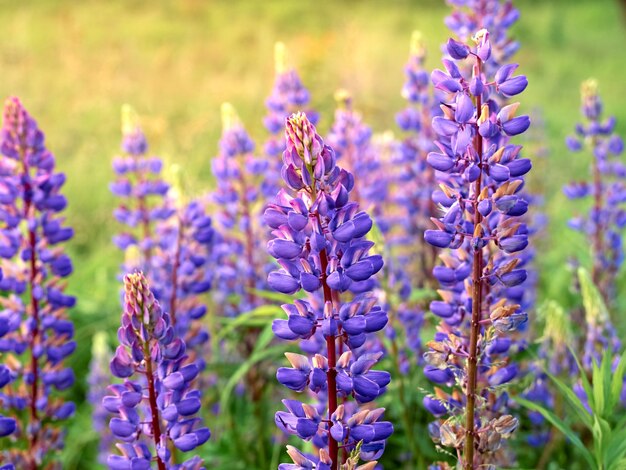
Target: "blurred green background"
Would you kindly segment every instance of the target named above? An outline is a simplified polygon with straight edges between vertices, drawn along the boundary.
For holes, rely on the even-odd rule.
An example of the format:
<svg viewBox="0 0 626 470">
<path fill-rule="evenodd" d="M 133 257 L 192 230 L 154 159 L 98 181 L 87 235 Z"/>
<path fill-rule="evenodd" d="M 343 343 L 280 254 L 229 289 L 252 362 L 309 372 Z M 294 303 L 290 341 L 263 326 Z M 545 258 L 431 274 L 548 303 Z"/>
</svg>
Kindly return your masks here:
<svg viewBox="0 0 626 470">
<path fill-rule="evenodd" d="M 78 326 L 79 353 L 72 358 L 80 380 L 74 392 L 80 402 L 89 359 L 89 339 L 97 329 L 115 328 L 119 319 L 117 271 L 122 256 L 109 241 L 117 226 L 111 215 L 115 202 L 107 188 L 112 176 L 110 162 L 120 146 L 120 105 L 130 102 L 139 112 L 153 152 L 182 165 L 190 188 L 196 193 L 212 188 L 209 161 L 217 150 L 220 127 L 219 105 L 224 101 L 232 102 L 261 147 L 266 135 L 261 123 L 265 100 L 273 84 L 273 43 L 284 40 L 306 86 L 312 91 L 312 105 L 322 113 L 320 128 L 324 133 L 332 122 L 333 92 L 341 86 L 352 91 L 355 103 L 376 132 L 395 128 L 394 115 L 404 105 L 400 93 L 411 31 L 422 30 L 429 50 L 428 67 L 439 66 L 440 45 L 450 35 L 442 22 L 449 9 L 443 1 L 428 0 L 348 1 L 212 1 L 190 0 L 141 2 L 130 0 L 102 1 L 1 1 L 0 16 L 4 38 L 0 43 L 0 96 L 18 95 L 46 133 L 48 146 L 56 154 L 59 168 L 68 174 L 69 222 L 77 231 L 69 246 L 77 270 L 70 281 L 70 291 L 80 297 L 72 315 Z M 522 17 L 512 32 L 523 44 L 516 58 L 531 84 L 521 98 L 523 113 L 541 111 L 550 155 L 536 167 L 535 183 L 544 190 L 551 229 L 539 252 L 542 297 L 554 297 L 567 305 L 570 273 L 563 267 L 569 255 L 587 256 L 587 242 L 564 227 L 567 217 L 584 209 L 563 198 L 560 187 L 569 179 L 585 177 L 589 159 L 584 154 L 570 155 L 562 142 L 579 118 L 579 82 L 591 76 L 598 78 L 607 113 L 617 115 L 619 132 L 626 135 L 626 34 L 623 9 L 617 1 L 601 0 L 525 1 L 515 1 Z M 84 407 L 79 422 L 88 424 L 88 408 Z"/>
</svg>

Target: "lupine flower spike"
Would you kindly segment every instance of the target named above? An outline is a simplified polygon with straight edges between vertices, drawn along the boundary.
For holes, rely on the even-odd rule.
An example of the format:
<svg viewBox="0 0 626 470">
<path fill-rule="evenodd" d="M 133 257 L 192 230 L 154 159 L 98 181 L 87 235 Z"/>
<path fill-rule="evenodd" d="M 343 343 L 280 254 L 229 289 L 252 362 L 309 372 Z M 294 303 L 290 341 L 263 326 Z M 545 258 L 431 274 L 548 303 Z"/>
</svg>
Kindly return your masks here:
<svg viewBox="0 0 626 470">
<path fill-rule="evenodd" d="M 418 30 L 412 33 L 409 59 L 405 67 L 406 79 L 402 89 L 402 96 L 407 102 L 406 107 L 396 115 L 396 123 L 406 135 L 400 144 L 399 158 L 394 163 L 394 168 L 400 169 L 396 177 L 398 189 L 395 193 L 396 202 L 402 207 L 404 212 L 401 220 L 406 236 L 406 242 L 410 245 L 409 260 L 413 279 L 418 280 L 414 287 L 419 288 L 432 284 L 432 270 L 436 262 L 436 249 L 424 242 L 423 234 L 430 225 L 430 218 L 436 215 L 437 211 L 432 195 L 438 188 L 434 170 L 426 161 L 427 154 L 436 149 L 433 143 L 435 136 L 431 124 L 433 116 L 439 115 L 440 111 L 434 104 L 433 93 L 429 75 L 425 67 L 426 51 L 422 35 Z"/>
<path fill-rule="evenodd" d="M 487 76 L 493 76 L 500 67 L 509 61 L 514 54 L 518 51 L 520 46 L 519 42 L 511 38 L 509 30 L 519 20 L 520 14 L 513 4 L 512 0 L 446 0 L 452 7 L 453 11 L 445 20 L 446 26 L 463 42 L 468 42 L 476 30 L 485 29 L 490 32 L 491 54 L 484 64 L 483 71 Z"/>
<path fill-rule="evenodd" d="M 511 381 L 517 374 L 517 367 L 507 361 L 508 335 L 526 321 L 527 317 L 518 304 L 511 302 L 502 290 L 521 284 L 526 278 L 525 270 L 519 268 L 517 254 L 527 246 L 527 228 L 518 218 L 527 211 L 527 203 L 520 195 L 524 176 L 531 168 L 530 160 L 521 158 L 521 147 L 507 143 L 507 137 L 523 133 L 530 125 L 528 116 L 515 116 L 519 102 L 499 108 L 494 96 L 497 92 L 511 97 L 522 92 L 527 84 L 526 77 L 513 75 L 517 65 L 504 65 L 497 71 L 493 80 L 485 75 L 484 65 L 491 55 L 490 34 L 481 29 L 474 36 L 472 46 L 450 39 L 447 44 L 447 51 L 452 60 L 444 59 L 446 71 L 435 70 L 431 76 L 435 87 L 448 94 L 441 106 L 444 115 L 433 119 L 433 128 L 439 136 L 438 151 L 428 154 L 428 163 L 442 173 L 441 184 L 444 196 L 437 201 L 445 212 L 442 218 L 433 219 L 437 229 L 425 231 L 425 239 L 435 247 L 451 249 L 441 255 L 444 265 L 435 268 L 434 273 L 441 285 L 442 300 L 431 302 L 431 311 L 442 319 L 440 327 L 426 354 L 426 376 L 438 385 L 451 387 L 450 394 L 437 387 L 435 397 L 427 397 L 424 403 L 435 416 L 451 415 L 443 423 L 431 425 L 431 432 L 436 442 L 456 449 L 463 467 L 469 470 L 495 461 L 503 439 L 510 437 L 517 426 L 517 419 L 503 413 L 501 405 L 484 410 L 489 402 L 506 404 L 506 394 L 501 394 L 501 386 Z M 495 257 L 501 251 L 507 256 Z"/>
<path fill-rule="evenodd" d="M 124 379 L 124 383 L 109 385 L 110 395 L 103 398 L 103 405 L 113 416 L 109 424 L 112 434 L 121 442 L 116 445 L 120 453 L 109 455 L 108 464 L 111 469 L 148 468 L 155 462 L 159 470 L 172 469 L 202 469 L 202 461 L 197 455 L 178 465 L 172 464 L 172 449 L 189 452 L 204 444 L 210 437 L 210 430 L 203 426 L 200 418 L 195 416 L 201 407 L 200 392 L 189 386 L 199 373 L 198 365 L 187 360 L 185 343 L 175 332 L 168 314 L 163 312 L 154 297 L 143 274 L 135 273 L 124 277 L 125 297 L 121 325 L 118 331 L 119 345 L 110 364 L 110 370 L 115 377 Z"/>
<path fill-rule="evenodd" d="M 312 358 L 300 354 L 286 353 L 292 367 L 281 367 L 277 374 L 278 380 L 289 389 L 300 392 L 309 389 L 325 404 L 320 408 L 295 400 L 283 400 L 287 410 L 276 413 L 276 423 L 283 431 L 313 442 L 318 451 L 315 455 L 305 455 L 293 448 L 288 449 L 294 464 L 282 464 L 279 468 L 283 470 L 302 468 L 338 470 L 340 462 L 348 459 L 346 454 L 360 445 L 360 459 L 374 461 L 383 453 L 386 440 L 394 430 L 391 423 L 382 420 L 384 409 L 358 408 L 360 404 L 371 402 L 384 392 L 391 378 L 387 372 L 371 370 L 382 354 L 369 352 L 365 344 L 368 334 L 384 329 L 388 315 L 377 306 L 375 298 L 368 292 L 355 296 L 352 301 L 341 301 L 341 294 L 367 281 L 382 268 L 383 262 L 381 256 L 367 254 L 374 244 L 365 238 L 372 226 L 371 218 L 349 199 L 354 185 L 353 175 L 335 165 L 334 150 L 326 146 L 304 113 L 291 115 L 286 124 L 286 149 L 283 155 L 282 176 L 287 187 L 278 193 L 275 204 L 270 204 L 265 213 L 265 220 L 272 229 L 274 238 L 268 244 L 268 252 L 279 261 L 280 269 L 269 274 L 268 280 L 271 287 L 280 293 L 293 294 L 303 289 L 312 298 L 323 296 L 322 309 L 316 312 L 311 301 L 301 300 L 282 306 L 289 319 L 274 320 L 273 329 L 278 337 L 289 340 L 310 338 L 320 331 L 325 343 L 324 353 L 314 354 Z M 340 447 L 345 457 L 340 461 Z M 352 396 L 357 403 L 349 401 Z"/>
<path fill-rule="evenodd" d="M 388 182 L 383 170 L 383 164 L 378 153 L 372 143 L 372 129 L 366 125 L 360 113 L 355 110 L 352 103 L 352 97 L 347 90 L 340 89 L 334 94 L 337 105 L 335 112 L 335 118 L 327 139 L 328 143 L 334 150 L 337 160 L 347 170 L 359 179 L 361 188 L 353 188 L 353 199 L 363 208 L 374 213 L 377 224 L 386 232 L 388 225 L 382 213 L 382 206 L 386 201 L 388 193 Z"/>
<path fill-rule="evenodd" d="M 266 286 L 265 258 L 261 256 L 264 237 L 260 227 L 260 207 L 264 202 L 263 194 L 260 190 L 262 175 L 267 172 L 268 165 L 266 161 L 254 155 L 254 145 L 232 105 L 224 103 L 221 110 L 223 127 L 218 154 L 212 161 L 212 169 L 217 181 L 217 187 L 212 197 L 216 205 L 216 221 L 219 226 L 214 255 L 216 268 L 216 303 L 223 308 L 223 315 L 232 316 L 249 311 L 258 306 L 261 300 L 253 292 Z M 231 300 L 234 295 L 240 296 L 239 300 L 233 304 Z"/>
<path fill-rule="evenodd" d="M 266 101 L 267 112 L 263 120 L 264 125 L 270 135 L 264 144 L 264 152 L 268 162 L 273 171 L 267 173 L 262 188 L 264 195 L 269 198 L 274 196 L 280 187 L 279 175 L 281 165 L 280 156 L 286 147 L 282 135 L 285 119 L 299 110 L 304 109 L 312 123 L 316 124 L 318 120 L 318 114 L 309 108 L 310 94 L 307 88 L 305 88 L 295 68 L 290 65 L 287 48 L 283 42 L 277 42 L 274 47 L 275 75 L 274 83 L 271 94 Z"/>
<path fill-rule="evenodd" d="M 64 219 L 60 214 L 68 204 L 60 191 L 65 182 L 65 174 L 55 172 L 55 157 L 45 147 L 44 134 L 16 97 L 5 102 L 3 126 L 0 138 L 0 168 L 2 195 L 0 206 L 3 221 L 0 252 L 3 277 L 0 287 L 8 295 L 1 297 L 0 328 L 0 347 L 6 367 L 0 368 L 0 386 L 5 385 L 0 395 L 3 418 L 0 418 L 0 434 L 15 430 L 10 444 L 2 443 L 0 461 L 12 462 L 19 469 L 35 469 L 50 465 L 55 469 L 55 453 L 63 447 L 64 430 L 62 422 L 74 413 L 75 404 L 63 400 L 57 393 L 71 387 L 75 379 L 72 370 L 63 366 L 64 359 L 74 352 L 76 344 L 73 338 L 74 328 L 66 313 L 75 303 L 74 297 L 65 294 L 66 280 L 72 271 L 71 259 L 63 252 L 62 243 L 73 237 L 73 229 L 64 225 Z"/>
<path fill-rule="evenodd" d="M 186 201 L 180 167 L 174 165 L 168 169 L 172 185 L 168 193 L 169 206 L 175 211 L 170 218 L 158 222 L 155 227 L 156 242 L 154 246 L 154 254 L 151 260 L 149 281 L 156 299 L 166 307 L 176 334 L 185 341 L 191 361 L 197 361 L 200 368 L 204 368 L 203 352 L 208 344 L 209 334 L 202 321 L 207 311 L 207 306 L 200 297 L 211 289 L 213 272 L 211 268 L 214 236 L 212 221 L 202 204 L 197 200 Z"/>
<path fill-rule="evenodd" d="M 174 211 L 168 207 L 164 198 L 169 189 L 161 175 L 163 165 L 160 158 L 147 155 L 148 147 L 146 138 L 141 128 L 137 114 L 128 104 L 122 107 L 122 155 L 113 159 L 113 167 L 116 177 L 110 188 L 111 192 L 120 198 L 120 204 L 114 212 L 115 218 L 127 228 L 114 237 L 114 242 L 120 249 L 125 251 L 133 245 L 139 248 L 139 257 L 132 257 L 136 265 L 124 267 L 123 272 L 130 272 L 136 267 L 148 272 L 155 241 L 153 232 L 156 221 L 168 219 Z"/>
<path fill-rule="evenodd" d="M 564 188 L 565 194 L 572 199 L 590 198 L 593 202 L 592 208 L 586 216 L 579 216 L 570 221 L 569 226 L 584 233 L 589 237 L 592 250 L 592 278 L 609 306 L 613 304 L 615 295 L 615 279 L 624 259 L 622 232 L 626 224 L 626 213 L 623 202 L 626 198 L 626 167 L 618 157 L 623 153 L 624 145 L 622 139 L 614 132 L 616 121 L 612 116 L 602 120 L 603 105 L 599 95 L 597 82 L 592 79 L 583 82 L 581 88 L 581 111 L 586 123 L 576 125 L 576 134 L 567 138 L 566 142 L 569 149 L 573 152 L 581 151 L 586 145 L 592 153 L 591 170 L 592 182 L 583 181 L 573 182 Z"/>
<path fill-rule="evenodd" d="M 93 337 L 92 357 L 88 379 L 89 390 L 87 398 L 93 408 L 92 417 L 93 428 L 99 436 L 98 457 L 99 464 L 106 465 L 108 457 L 113 446 L 114 440 L 108 426 L 108 419 L 109 415 L 107 411 L 103 406 L 102 401 L 107 394 L 106 390 L 111 381 L 111 374 L 109 370 L 109 364 L 112 354 L 107 345 L 107 333 L 100 331 Z"/>
</svg>

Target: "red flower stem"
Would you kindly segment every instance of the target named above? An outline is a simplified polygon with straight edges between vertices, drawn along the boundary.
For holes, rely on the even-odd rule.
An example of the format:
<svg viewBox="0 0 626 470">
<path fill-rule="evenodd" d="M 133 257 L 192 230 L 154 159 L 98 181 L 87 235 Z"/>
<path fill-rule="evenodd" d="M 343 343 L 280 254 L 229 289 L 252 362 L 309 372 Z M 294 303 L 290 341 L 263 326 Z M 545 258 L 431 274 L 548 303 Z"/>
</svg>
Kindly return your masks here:
<svg viewBox="0 0 626 470">
<path fill-rule="evenodd" d="M 157 400 L 154 382 L 153 368 L 150 351 L 149 343 L 146 343 L 144 349 L 144 353 L 146 365 L 146 376 L 148 383 L 149 403 L 152 419 L 151 418 L 153 435 L 155 446 L 155 454 L 158 467 L 159 470 L 166 470 L 165 464 L 159 456 L 157 450 L 160 444 L 161 438 L 161 432 L 159 418 L 159 414 L 156 399 Z"/>
<path fill-rule="evenodd" d="M 328 419 L 330 420 L 337 408 L 337 390 L 336 377 L 337 373 L 336 368 L 337 361 L 336 356 L 336 347 L 335 336 L 327 336 L 326 341 L 328 360 L 327 382 L 328 384 Z M 320 252 L 320 259 L 322 275 L 322 283 L 325 302 L 332 302 L 333 298 L 333 293 L 328 285 L 326 280 L 327 276 L 328 258 L 325 249 Z M 328 432 L 329 450 L 329 454 L 332 461 L 331 470 L 337 470 L 338 466 L 338 442 L 330 435 L 330 426 L 329 424 Z"/>
<path fill-rule="evenodd" d="M 337 390 L 336 377 L 337 373 L 336 368 L 336 347 L 335 336 L 327 336 L 326 340 L 328 363 L 327 381 L 328 389 L 328 420 L 330 421 L 337 408 Z M 335 302 L 339 303 L 338 293 L 331 290 L 327 282 L 328 255 L 325 248 L 320 253 L 321 281 L 323 289 L 325 303 L 330 301 L 333 306 Z M 328 429 L 329 455 L 332 461 L 330 470 L 337 470 L 338 466 L 339 452 L 338 442 L 331 436 L 329 423 Z M 315 185 L 313 185 L 311 193 L 313 201 L 316 200 L 317 194 Z M 316 216 L 320 228 L 324 231 L 322 223 L 318 212 Z"/>
<path fill-rule="evenodd" d="M 466 434 L 464 456 L 464 469 L 469 470 L 474 469 L 475 401 L 477 382 L 478 339 L 480 334 L 480 322 L 482 318 L 482 292 L 483 248 L 474 249 L 473 262 L 472 285 L 472 311 L 468 365 L 468 379 L 466 387 L 466 419 L 465 430 Z M 479 174 L 475 184 L 473 206 L 475 230 L 482 222 L 482 216 L 478 210 L 479 197 L 482 190 L 482 169 L 483 139 L 476 127 L 476 134 L 474 138 L 474 145 L 478 158 Z M 476 99 L 477 118 L 481 116 L 482 99 L 479 94 Z M 477 76 L 481 75 L 481 62 L 478 57 L 476 63 Z"/>
<path fill-rule="evenodd" d="M 30 261 L 29 286 L 33 326 L 29 342 L 29 347 L 31 354 L 31 371 L 33 375 L 32 382 L 30 389 L 30 420 L 29 424 L 34 431 L 29 437 L 28 454 L 29 461 L 28 463 L 30 470 L 37 470 L 37 465 L 35 456 L 40 430 L 40 421 L 37 411 L 37 407 L 39 383 L 39 368 L 38 359 L 35 354 L 35 349 L 39 340 L 40 332 L 39 303 L 34 294 L 35 285 L 38 274 L 37 264 L 36 249 L 37 242 L 35 228 L 28 228 L 28 241 L 30 252 Z M 25 143 L 20 135 L 20 158 L 23 174 L 27 176 L 24 191 L 26 195 L 24 205 L 24 218 L 29 226 L 28 222 L 31 210 L 32 204 L 31 198 L 32 188 L 29 181 L 30 174 L 30 170 L 26 160 Z"/>
</svg>

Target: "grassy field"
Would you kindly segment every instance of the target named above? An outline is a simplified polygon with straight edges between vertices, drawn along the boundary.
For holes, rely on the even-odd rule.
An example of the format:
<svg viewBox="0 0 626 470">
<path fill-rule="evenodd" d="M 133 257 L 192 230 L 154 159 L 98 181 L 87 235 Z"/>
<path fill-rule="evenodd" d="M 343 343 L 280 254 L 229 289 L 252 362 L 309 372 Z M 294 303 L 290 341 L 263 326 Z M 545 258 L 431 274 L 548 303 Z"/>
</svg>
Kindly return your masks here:
<svg viewBox="0 0 626 470">
<path fill-rule="evenodd" d="M 273 79 L 272 44 L 279 39 L 287 43 L 291 58 L 312 93 L 313 105 L 322 112 L 321 129 L 327 131 L 332 117 L 333 93 L 339 86 L 352 90 L 356 105 L 376 131 L 395 128 L 394 115 L 403 105 L 399 92 L 412 29 L 423 31 L 430 53 L 427 65 L 434 67 L 439 63 L 439 46 L 449 34 L 441 22 L 449 10 L 443 2 L 430 0 L 346 1 L 213 1 L 191 0 L 142 2 L 134 0 L 17 2 L 0 0 L 0 20 L 4 31 L 0 49 L 0 96 L 19 95 L 43 128 L 60 167 L 68 176 L 69 220 L 77 235 L 69 245 L 77 269 L 71 280 L 71 292 L 80 297 L 73 316 L 78 326 L 79 353 L 73 359 L 81 380 L 87 368 L 89 339 L 96 329 L 114 328 L 119 320 L 117 270 L 122 257 L 109 241 L 117 226 L 111 215 L 114 201 L 108 190 L 111 158 L 118 152 L 120 136 L 119 113 L 122 103 L 130 103 L 140 112 L 153 152 L 182 165 L 190 187 L 197 193 L 211 188 L 210 160 L 216 152 L 220 130 L 219 103 L 230 100 L 237 108 L 253 136 L 261 143 L 265 136 L 261 121 Z M 586 241 L 565 229 L 565 220 L 579 209 L 561 195 L 561 187 L 567 180 L 584 177 L 589 159 L 567 153 L 563 141 L 578 119 L 580 81 L 593 75 L 599 81 L 607 112 L 617 116 L 619 133 L 626 134 L 626 44 L 625 13 L 615 0 L 562 1 L 518 1 L 522 19 L 513 31 L 523 45 L 516 59 L 531 83 L 522 98 L 524 112 L 542 113 L 550 156 L 538 164 L 536 184 L 543 186 L 550 225 L 547 240 L 540 251 L 542 296 L 570 302 L 568 291 L 570 273 L 563 267 L 569 255 L 587 253 Z M 79 381 L 74 394 L 80 402 L 85 384 Z M 88 408 L 81 408 L 84 422 Z"/>
</svg>

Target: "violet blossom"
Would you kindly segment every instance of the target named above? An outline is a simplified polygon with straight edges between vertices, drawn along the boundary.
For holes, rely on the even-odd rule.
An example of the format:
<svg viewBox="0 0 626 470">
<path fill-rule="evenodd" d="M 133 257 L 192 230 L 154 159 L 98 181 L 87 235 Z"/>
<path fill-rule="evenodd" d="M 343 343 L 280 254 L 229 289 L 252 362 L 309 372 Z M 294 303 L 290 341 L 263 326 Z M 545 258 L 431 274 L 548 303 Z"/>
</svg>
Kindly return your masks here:
<svg viewBox="0 0 626 470">
<path fill-rule="evenodd" d="M 283 400 L 286 410 L 276 413 L 276 424 L 284 431 L 314 443 L 318 450 L 315 456 L 305 457 L 294 449 L 290 453 L 295 464 L 281 464 L 280 469 L 300 468 L 337 469 L 340 463 L 339 446 L 347 452 L 359 445 L 361 460 L 372 461 L 379 458 L 393 429 L 392 424 L 382 420 L 384 409 L 359 408 L 360 404 L 371 402 L 384 393 L 391 377 L 387 372 L 372 369 L 383 353 L 358 349 L 366 343 L 368 335 L 384 328 L 388 320 L 386 313 L 379 307 L 371 293 L 363 292 L 349 301 L 341 299 L 341 294 L 368 280 L 383 267 L 382 256 L 368 254 L 374 244 L 365 238 L 372 226 L 372 219 L 349 199 L 355 180 L 350 173 L 336 166 L 334 151 L 326 146 L 304 113 L 291 115 L 286 124 L 286 149 L 283 155 L 282 176 L 288 188 L 280 190 L 275 203 L 268 206 L 264 217 L 274 237 L 268 244 L 268 252 L 278 260 L 281 269 L 270 273 L 268 279 L 271 288 L 281 293 L 290 294 L 303 290 L 313 297 L 323 295 L 322 309 L 314 309 L 312 303 L 306 300 L 299 300 L 282 306 L 289 319 L 274 320 L 273 328 L 276 335 L 285 340 L 307 339 L 321 332 L 325 340 L 325 351 L 309 357 L 291 352 L 286 355 L 292 367 L 281 367 L 277 373 L 278 380 L 289 389 L 300 392 L 310 389 L 325 404 L 322 410 L 297 400 Z"/>
<path fill-rule="evenodd" d="M 76 411 L 74 403 L 65 401 L 59 393 L 72 387 L 75 373 L 64 365 L 64 360 L 76 350 L 73 324 L 68 318 L 68 309 L 74 306 L 75 298 L 65 293 L 66 279 L 72 272 L 72 263 L 61 244 L 73 237 L 73 230 L 65 225 L 61 214 L 68 204 L 61 192 L 66 175 L 55 171 L 55 157 L 45 146 L 44 134 L 17 98 L 9 98 L 5 103 L 3 125 L 0 137 L 0 168 L 2 193 L 1 208 L 4 222 L 0 252 L 3 275 L 0 286 L 7 295 L 2 297 L 0 351 L 12 358 L 0 370 L 0 383 L 5 386 L 0 392 L 0 406 L 4 417 L 0 420 L 5 434 L 15 424 L 11 443 L 3 445 L 2 458 L 19 468 L 32 469 L 54 464 L 57 452 L 64 447 L 64 421 Z"/>
<path fill-rule="evenodd" d="M 525 270 L 519 267 L 519 254 L 528 244 L 528 230 L 519 218 L 526 213 L 528 204 L 521 195 L 525 175 L 531 168 L 530 160 L 521 158 L 521 146 L 508 144 L 508 137 L 522 134 L 531 125 L 528 116 L 515 116 L 520 103 L 514 103 L 500 108 L 494 96 L 499 92 L 511 97 L 522 92 L 528 84 L 524 76 L 514 76 L 516 65 L 504 65 L 490 78 L 483 67 L 491 56 L 490 33 L 484 29 L 474 34 L 472 46 L 450 39 L 446 45 L 451 59 L 443 59 L 446 71 L 436 70 L 432 73 L 433 84 L 448 95 L 441 107 L 444 115 L 433 118 L 433 128 L 439 136 L 438 151 L 429 153 L 427 160 L 432 167 L 447 175 L 441 181 L 442 191 L 436 201 L 446 213 L 441 218 L 433 219 L 437 229 L 425 231 L 425 239 L 435 247 L 451 249 L 442 254 L 443 265 L 435 267 L 434 274 L 440 283 L 442 300 L 431 302 L 431 311 L 441 318 L 440 327 L 426 354 L 425 374 L 432 382 L 451 390 L 438 389 L 435 400 L 443 406 L 434 406 L 432 400 L 424 403 L 435 416 L 449 416 L 431 429 L 434 440 L 443 446 L 456 448 L 461 464 L 467 469 L 494 462 L 503 440 L 509 438 L 517 427 L 517 419 L 506 413 L 506 393 L 502 393 L 502 386 L 514 379 L 518 372 L 517 366 L 507 360 L 508 335 L 526 322 L 527 314 L 504 294 L 504 290 L 519 285 L 526 280 Z M 494 401 L 488 413 L 483 413 L 487 401 Z"/>
<path fill-rule="evenodd" d="M 616 292 L 615 282 L 624 258 L 622 231 L 626 225 L 626 211 L 623 206 L 626 199 L 626 167 L 618 157 L 623 153 L 624 145 L 621 137 L 614 133 L 616 122 L 614 117 L 602 118 L 603 104 L 599 95 L 597 81 L 589 80 L 582 83 L 581 92 L 582 103 L 581 111 L 586 123 L 576 125 L 576 134 L 567 138 L 567 146 L 573 152 L 579 152 L 586 147 L 592 154 L 590 170 L 592 180 L 572 182 L 564 188 L 565 195 L 572 199 L 592 199 L 592 207 L 587 214 L 573 218 L 568 225 L 572 228 L 582 232 L 590 239 L 592 252 L 592 279 L 601 291 L 606 303 L 612 305 Z"/>
<path fill-rule="evenodd" d="M 122 155 L 113 160 L 115 179 L 110 186 L 111 193 L 120 198 L 120 203 L 114 212 L 115 218 L 126 228 L 114 237 L 114 242 L 123 252 L 133 245 L 139 249 L 139 259 L 134 260 L 137 265 L 124 267 L 122 271 L 126 272 L 138 268 L 148 272 L 152 254 L 156 241 L 154 237 L 154 226 L 156 222 L 170 217 L 174 211 L 166 203 L 165 197 L 170 187 L 163 179 L 161 174 L 163 164 L 160 158 L 148 155 L 148 146 L 146 138 L 139 124 L 139 119 L 135 111 L 127 104 L 122 109 Z"/>
<path fill-rule="evenodd" d="M 201 393 L 190 386 L 199 373 L 198 365 L 187 360 L 185 341 L 176 334 L 169 315 L 163 312 L 159 303 L 155 299 L 143 274 L 139 272 L 127 275 L 124 279 L 125 297 L 121 326 L 118 331 L 119 345 L 110 364 L 111 374 L 125 381 L 108 386 L 110 394 L 103 398 L 103 407 L 112 414 L 109 426 L 115 438 L 120 441 L 116 446 L 120 453 L 111 454 L 106 461 L 111 469 L 136 468 L 151 468 L 151 462 L 155 461 L 159 470 L 172 469 L 202 469 L 202 460 L 195 455 L 181 464 L 174 463 L 172 448 L 182 452 L 189 452 L 204 444 L 210 438 L 210 432 L 196 415 L 201 408 Z"/>
</svg>

